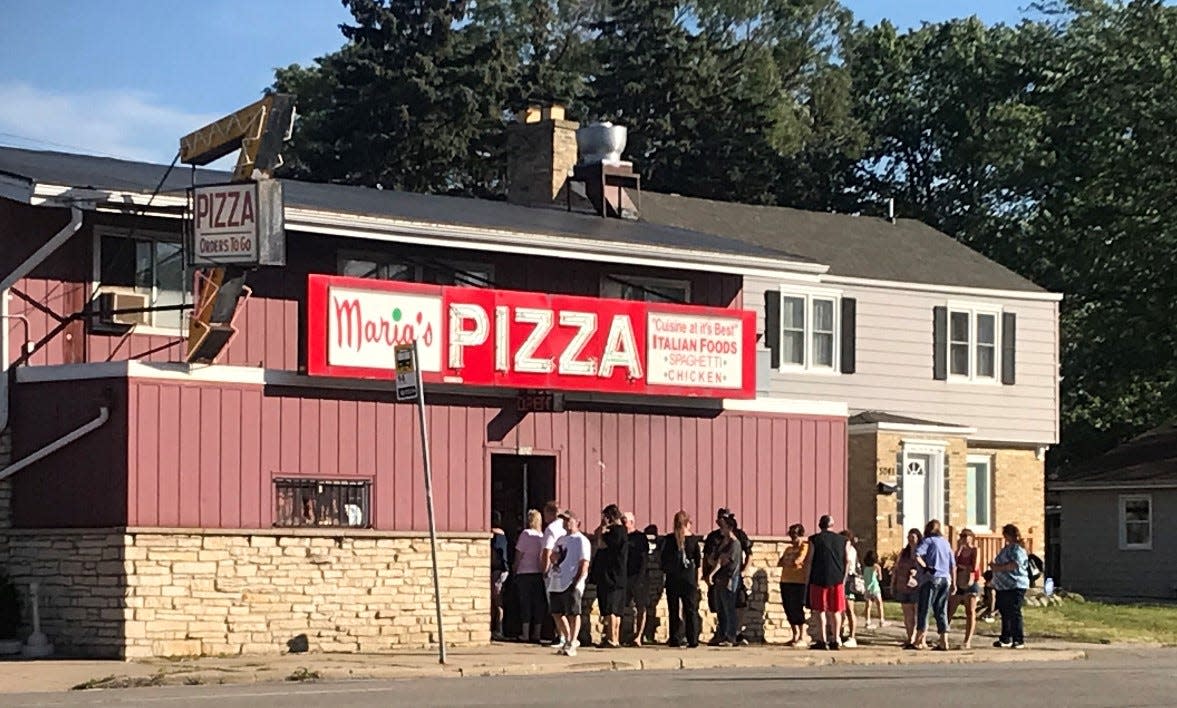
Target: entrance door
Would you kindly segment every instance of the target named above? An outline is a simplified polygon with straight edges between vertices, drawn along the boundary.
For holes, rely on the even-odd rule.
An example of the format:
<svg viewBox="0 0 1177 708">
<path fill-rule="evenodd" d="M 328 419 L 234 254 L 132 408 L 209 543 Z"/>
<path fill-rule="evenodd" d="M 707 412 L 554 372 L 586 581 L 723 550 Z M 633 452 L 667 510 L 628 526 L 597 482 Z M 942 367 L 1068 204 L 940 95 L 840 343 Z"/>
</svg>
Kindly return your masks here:
<svg viewBox="0 0 1177 708">
<path fill-rule="evenodd" d="M 928 519 L 928 469 L 931 464 L 930 455 L 922 454 L 907 454 L 905 458 L 902 483 L 903 501 L 903 513 L 905 530 L 915 528 L 922 532 Z"/>
<path fill-rule="evenodd" d="M 554 456 L 494 454 L 492 458 L 491 483 L 491 510 L 501 512 L 503 525 L 513 553 L 515 540 L 525 526 L 527 509 L 541 510 L 545 503 L 556 498 L 556 461 Z"/>
<path fill-rule="evenodd" d="M 905 445 L 903 455 L 903 524 L 906 529 L 918 529 L 922 532 L 927 522 L 932 519 L 938 519 L 946 526 L 948 522 L 944 515 L 945 507 L 944 496 L 944 448 L 930 445 Z"/>
<path fill-rule="evenodd" d="M 508 538 L 509 560 L 513 565 L 515 542 L 525 526 L 527 509 L 541 510 L 545 503 L 556 498 L 556 461 L 554 456 L 493 454 L 491 465 L 491 511 L 498 511 L 502 517 L 502 526 Z M 503 593 L 503 606 L 504 610 L 503 631 L 508 636 L 517 636 L 521 629 L 518 613 L 517 595 L 514 590 L 512 581 L 508 581 Z M 545 618 L 544 636 L 549 638 L 554 635 L 550 618 Z"/>
</svg>

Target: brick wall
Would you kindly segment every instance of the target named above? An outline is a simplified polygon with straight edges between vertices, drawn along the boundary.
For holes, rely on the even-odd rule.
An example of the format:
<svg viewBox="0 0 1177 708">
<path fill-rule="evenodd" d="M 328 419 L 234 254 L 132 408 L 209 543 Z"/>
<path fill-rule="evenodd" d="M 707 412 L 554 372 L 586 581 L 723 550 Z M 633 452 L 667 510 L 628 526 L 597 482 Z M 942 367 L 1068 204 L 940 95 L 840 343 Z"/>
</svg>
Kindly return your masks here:
<svg viewBox="0 0 1177 708">
<path fill-rule="evenodd" d="M 907 525 L 901 513 L 903 493 L 901 475 L 903 441 L 917 443 L 924 439 L 946 442 L 945 499 L 947 513 L 941 521 L 958 531 L 967 524 L 967 464 L 969 455 L 989 455 L 993 457 L 994 535 L 1004 523 L 1016 523 L 1039 554 L 1044 546 L 1044 463 L 1036 459 L 1034 450 L 1025 449 L 969 447 L 966 439 L 881 432 L 850 435 L 848 525 L 858 534 L 860 553 L 873 548 L 882 555 L 899 550 L 903 545 Z M 899 491 L 893 495 L 878 495 L 875 487 L 879 481 L 897 485 Z"/>
<path fill-rule="evenodd" d="M 1000 533 L 1000 526 L 1009 523 L 1017 525 L 1025 538 L 1029 541 L 1034 552 L 1041 556 L 1045 549 L 1045 462 L 1037 459 L 1035 451 L 1030 449 L 970 448 L 969 454 L 993 455 L 994 494 L 995 504 L 994 513 L 995 533 Z"/>
</svg>

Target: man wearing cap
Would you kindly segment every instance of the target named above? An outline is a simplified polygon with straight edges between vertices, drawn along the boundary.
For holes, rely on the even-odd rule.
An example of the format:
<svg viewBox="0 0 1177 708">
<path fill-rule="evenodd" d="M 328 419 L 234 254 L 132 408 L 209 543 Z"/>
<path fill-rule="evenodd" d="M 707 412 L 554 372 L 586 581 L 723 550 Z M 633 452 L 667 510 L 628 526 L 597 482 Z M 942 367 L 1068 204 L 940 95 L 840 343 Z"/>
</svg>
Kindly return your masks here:
<svg viewBox="0 0 1177 708">
<path fill-rule="evenodd" d="M 834 519 L 829 515 L 823 515 L 818 522 L 820 532 L 809 538 L 809 552 L 806 559 L 806 569 L 809 585 L 809 606 L 818 615 L 820 639 L 810 647 L 817 650 L 838 650 L 841 625 L 841 614 L 846 611 L 846 600 L 843 588 L 847 565 L 847 543 L 845 537 L 830 531 Z"/>
<path fill-rule="evenodd" d="M 553 566 L 553 559 L 552 554 L 557 542 L 565 533 L 564 516 L 566 512 L 561 510 L 557 501 L 553 500 L 545 504 L 542 511 L 543 520 L 545 527 L 543 535 L 543 543 L 540 558 L 540 567 L 550 581 L 550 572 Z M 560 634 L 560 621 L 552 605 L 551 591 L 548 595 L 548 602 L 556 629 L 556 636 L 552 643 L 553 646 L 563 646 L 566 638 Z"/>
<path fill-rule="evenodd" d="M 580 533 L 579 521 L 575 515 L 566 511 L 562 517 L 567 533 L 558 539 L 551 555 L 553 564 L 549 576 L 549 587 L 551 610 L 557 622 L 558 633 L 566 639 L 557 649 L 557 653 L 571 657 L 576 655 L 579 644 L 578 637 L 581 623 L 582 603 L 592 552 L 591 544 L 587 537 Z"/>
</svg>

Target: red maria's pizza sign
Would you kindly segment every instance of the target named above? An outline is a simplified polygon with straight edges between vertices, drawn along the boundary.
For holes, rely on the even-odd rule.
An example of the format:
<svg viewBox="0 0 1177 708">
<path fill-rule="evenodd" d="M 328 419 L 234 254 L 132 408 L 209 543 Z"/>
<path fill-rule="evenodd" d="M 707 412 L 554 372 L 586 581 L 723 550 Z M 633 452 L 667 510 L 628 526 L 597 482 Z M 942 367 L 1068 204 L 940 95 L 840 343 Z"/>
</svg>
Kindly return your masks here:
<svg viewBox="0 0 1177 708">
<path fill-rule="evenodd" d="M 730 398 L 754 398 L 755 316 L 747 311 L 515 291 L 424 285 L 312 274 L 308 287 L 308 373 L 321 376 L 391 379 L 395 376 L 394 346 L 418 340 L 420 366 L 426 381 L 494 387 Z"/>
</svg>

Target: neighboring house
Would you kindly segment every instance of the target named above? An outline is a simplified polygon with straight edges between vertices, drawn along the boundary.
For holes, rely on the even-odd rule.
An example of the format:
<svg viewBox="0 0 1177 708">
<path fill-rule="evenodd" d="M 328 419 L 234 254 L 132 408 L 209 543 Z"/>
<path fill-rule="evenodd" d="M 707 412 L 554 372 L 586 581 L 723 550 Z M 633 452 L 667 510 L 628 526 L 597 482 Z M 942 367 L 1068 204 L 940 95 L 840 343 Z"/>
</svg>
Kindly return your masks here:
<svg viewBox="0 0 1177 708">
<path fill-rule="evenodd" d="M 1101 598 L 1116 599 L 1154 599 L 1177 600 L 1177 547 L 1171 541 L 1177 537 L 1177 424 L 1170 423 L 1135 438 L 1094 459 L 1058 473 L 1047 485 L 1059 508 L 1060 583 L 1069 590 Z"/>
<path fill-rule="evenodd" d="M 884 553 L 900 549 L 907 528 L 921 528 L 935 517 L 958 529 L 969 526 L 980 534 L 985 553 L 997 551 L 1001 525 L 1015 522 L 1036 552 L 1042 553 L 1044 532 L 1044 460 L 1046 448 L 1059 440 L 1058 303 L 1061 299 L 921 222 L 726 203 L 656 194 L 642 194 L 642 217 L 664 224 L 685 226 L 805 256 L 830 267 L 824 274 L 783 279 L 760 274 L 744 278 L 744 306 L 756 311 L 768 334 L 761 342 L 760 391 L 766 395 L 803 398 L 819 397 L 845 401 L 851 409 L 848 524 L 865 545 Z"/>
</svg>

